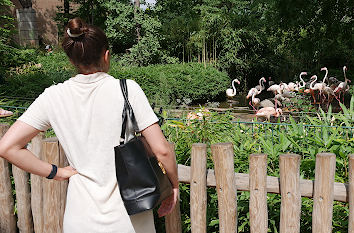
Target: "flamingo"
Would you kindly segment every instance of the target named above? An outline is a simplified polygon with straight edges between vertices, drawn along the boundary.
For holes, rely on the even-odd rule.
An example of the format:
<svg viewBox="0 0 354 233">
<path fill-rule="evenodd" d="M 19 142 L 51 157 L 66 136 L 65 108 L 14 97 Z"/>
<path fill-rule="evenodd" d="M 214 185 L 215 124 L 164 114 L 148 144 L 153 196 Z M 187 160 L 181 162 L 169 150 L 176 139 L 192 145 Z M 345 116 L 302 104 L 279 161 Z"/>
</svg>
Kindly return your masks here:
<svg viewBox="0 0 354 233">
<path fill-rule="evenodd" d="M 344 98 L 345 92 L 349 90 L 348 81 L 351 82 L 348 78 L 347 80 L 346 73 L 347 67 L 345 66 L 344 65 L 343 70 L 345 81 L 340 83 L 339 84 L 335 89 L 334 91 L 336 95 L 337 93 L 340 100 L 340 96 L 342 92 L 343 95 L 343 104 L 344 102 Z"/>
<path fill-rule="evenodd" d="M 260 91 L 263 91 L 265 88 L 264 82 L 266 82 L 266 80 L 263 76 L 260 80 L 259 78 L 259 86 L 258 84 L 255 88 Z"/>
<path fill-rule="evenodd" d="M 279 117 L 282 113 L 282 109 L 278 108 L 276 109 L 273 107 L 265 107 L 263 108 L 262 108 L 256 112 L 256 118 L 259 117 L 264 117 L 268 119 L 268 121 L 270 120 L 270 116 L 272 116 Z"/>
<path fill-rule="evenodd" d="M 293 83 L 294 82 L 290 82 L 289 81 L 288 86 L 289 91 L 292 91 L 293 92 L 297 90 L 297 84 Z"/>
<path fill-rule="evenodd" d="M 328 69 L 325 67 L 321 68 L 321 71 L 326 71 L 324 78 L 322 82 L 325 83 L 325 81 L 327 78 L 328 73 Z"/>
<path fill-rule="evenodd" d="M 0 117 L 7 117 L 13 115 L 13 112 L 12 111 L 8 111 L 1 108 L 0 109 Z"/>
<path fill-rule="evenodd" d="M 282 90 L 281 86 L 276 84 L 274 84 L 268 88 L 267 91 L 270 91 L 274 93 L 274 95 L 279 94 L 281 94 Z"/>
<path fill-rule="evenodd" d="M 302 78 L 303 75 L 307 75 L 307 72 L 301 72 L 299 76 L 300 81 L 299 85 L 299 89 L 301 89 L 305 88 L 306 83 Z"/>
<path fill-rule="evenodd" d="M 274 81 L 272 81 L 271 77 L 268 78 L 269 82 L 268 80 L 268 85 L 271 86 L 275 84 Z"/>
<path fill-rule="evenodd" d="M 255 111 L 257 111 L 255 107 L 253 106 L 258 106 L 260 103 L 260 99 L 259 98 L 255 98 L 255 97 L 257 93 L 253 93 L 251 101 L 253 105 L 251 105 Z"/>
<path fill-rule="evenodd" d="M 234 79 L 232 82 L 232 85 L 233 89 L 227 89 L 226 91 L 226 95 L 231 98 L 235 96 L 236 94 L 236 89 L 234 85 L 234 81 L 235 82 L 239 85 L 240 85 L 240 81 L 238 79 Z"/>
<path fill-rule="evenodd" d="M 334 96 L 339 102 L 340 102 L 336 95 L 335 94 L 334 90 L 330 87 L 329 86 L 325 86 L 324 90 L 323 91 L 324 94 L 327 94 L 328 99 L 327 104 L 327 110 L 328 108 L 330 103 L 332 102 Z"/>
<path fill-rule="evenodd" d="M 254 110 L 255 110 L 254 106 L 252 104 L 253 101 L 255 96 L 259 94 L 261 91 L 257 90 L 257 88 L 251 88 L 249 91 L 247 97 L 246 95 L 246 99 L 250 99 L 248 98 L 252 97 L 249 103 L 250 107 L 251 105 Z M 257 99 L 259 100 L 258 97 Z"/>
<path fill-rule="evenodd" d="M 319 95 L 321 99 L 321 95 L 323 90 L 326 85 L 323 83 L 318 83 L 314 84 L 317 80 L 317 76 L 315 75 L 311 76 L 315 79 L 311 82 L 310 87 L 310 89 L 314 91 L 314 90 L 318 90 L 319 91 Z M 314 95 L 312 95 L 312 96 L 314 100 L 314 105 L 316 102 L 316 100 Z"/>
</svg>

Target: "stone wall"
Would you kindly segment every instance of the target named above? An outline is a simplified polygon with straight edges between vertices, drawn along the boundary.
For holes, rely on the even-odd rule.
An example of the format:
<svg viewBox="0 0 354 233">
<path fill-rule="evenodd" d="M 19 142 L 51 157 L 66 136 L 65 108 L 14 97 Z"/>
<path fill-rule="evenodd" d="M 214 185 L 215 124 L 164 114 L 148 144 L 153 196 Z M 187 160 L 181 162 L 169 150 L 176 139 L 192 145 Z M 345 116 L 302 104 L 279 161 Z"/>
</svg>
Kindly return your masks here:
<svg viewBox="0 0 354 233">
<path fill-rule="evenodd" d="M 19 42 L 21 45 L 25 45 L 38 46 L 39 42 L 38 31 L 38 26 L 37 28 L 38 23 L 36 15 L 36 11 L 32 8 L 19 8 L 21 9 L 16 9 L 16 14 L 18 25 L 19 38 Z"/>
</svg>

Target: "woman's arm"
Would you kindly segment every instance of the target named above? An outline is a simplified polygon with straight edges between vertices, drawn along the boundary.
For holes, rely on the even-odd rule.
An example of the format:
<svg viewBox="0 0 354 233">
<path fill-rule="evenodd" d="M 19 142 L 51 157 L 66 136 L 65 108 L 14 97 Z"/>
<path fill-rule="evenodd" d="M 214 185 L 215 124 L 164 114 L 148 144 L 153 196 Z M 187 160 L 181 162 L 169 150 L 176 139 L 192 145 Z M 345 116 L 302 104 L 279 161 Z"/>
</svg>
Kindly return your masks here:
<svg viewBox="0 0 354 233">
<path fill-rule="evenodd" d="M 0 157 L 4 158 L 16 166 L 26 171 L 43 177 L 47 177 L 50 173 L 52 169 L 52 165 L 48 163 L 37 158 L 33 153 L 28 150 L 24 148 L 31 139 L 37 135 L 40 131 L 33 127 L 21 121 L 16 121 L 1 139 L 0 142 Z M 53 178 L 56 180 L 65 180 L 77 173 L 72 167 L 69 166 L 64 168 L 58 168 L 57 175 Z"/>
<path fill-rule="evenodd" d="M 156 123 L 144 129 L 141 133 L 147 141 L 153 152 L 157 158 L 163 165 L 172 184 L 173 190 L 173 195 L 163 201 L 158 211 L 160 217 L 170 213 L 174 208 L 177 202 L 178 190 L 178 177 L 177 170 L 176 159 L 173 152 L 170 148 L 169 144 L 165 138 L 158 124 Z"/>
</svg>

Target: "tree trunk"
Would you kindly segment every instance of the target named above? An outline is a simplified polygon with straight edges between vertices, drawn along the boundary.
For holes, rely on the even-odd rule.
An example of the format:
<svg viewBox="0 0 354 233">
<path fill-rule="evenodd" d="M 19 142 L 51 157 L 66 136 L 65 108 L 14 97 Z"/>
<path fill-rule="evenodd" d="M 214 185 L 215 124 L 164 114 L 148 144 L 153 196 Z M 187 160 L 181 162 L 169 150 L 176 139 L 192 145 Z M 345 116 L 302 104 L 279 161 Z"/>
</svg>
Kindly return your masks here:
<svg viewBox="0 0 354 233">
<path fill-rule="evenodd" d="M 138 43 L 140 41 L 140 37 L 141 25 L 137 22 L 136 18 L 138 11 L 140 7 L 140 0 L 134 0 L 134 15 L 136 23 L 136 27 L 137 39 Z"/>
<path fill-rule="evenodd" d="M 70 5 L 69 2 L 70 4 L 69 0 L 64 0 L 64 12 L 67 16 L 69 13 L 70 9 Z"/>
</svg>

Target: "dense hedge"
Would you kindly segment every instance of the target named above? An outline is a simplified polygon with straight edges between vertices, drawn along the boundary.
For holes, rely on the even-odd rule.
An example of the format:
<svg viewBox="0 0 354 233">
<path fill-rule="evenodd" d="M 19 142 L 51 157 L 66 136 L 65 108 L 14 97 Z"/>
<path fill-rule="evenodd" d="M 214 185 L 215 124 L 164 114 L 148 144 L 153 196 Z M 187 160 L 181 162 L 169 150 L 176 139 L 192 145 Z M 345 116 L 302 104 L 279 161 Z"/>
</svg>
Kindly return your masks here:
<svg viewBox="0 0 354 233">
<path fill-rule="evenodd" d="M 110 74 L 116 78 L 123 78 L 132 79 L 139 83 L 145 92 L 150 101 L 160 104 L 168 104 L 175 103 L 175 99 L 190 99 L 186 102 L 200 103 L 221 98 L 225 98 L 225 90 L 229 85 L 229 79 L 227 75 L 210 66 L 205 67 L 201 64 L 195 63 L 160 65 L 153 65 L 145 67 L 124 67 L 120 66 L 112 58 Z M 46 87 L 66 80 L 76 73 L 74 68 L 62 52 L 58 52 L 50 55 L 42 56 L 38 59 L 40 66 L 33 64 L 9 73 L 4 84 L 0 84 L 0 93 L 3 95 L 31 98 L 38 96 Z"/>
<path fill-rule="evenodd" d="M 229 84 L 229 77 L 224 73 L 222 73 L 210 66 L 205 67 L 201 64 L 195 63 L 187 63 L 185 64 L 153 65 L 145 67 L 115 67 L 113 66 L 110 73 L 117 78 L 122 78 L 133 79 L 141 85 L 149 99 L 154 102 L 166 104 L 174 103 L 176 99 L 184 100 L 188 102 L 191 101 L 195 103 L 202 103 L 207 101 L 225 98 L 225 90 Z"/>
</svg>

